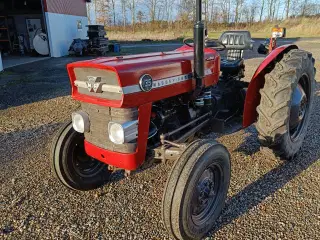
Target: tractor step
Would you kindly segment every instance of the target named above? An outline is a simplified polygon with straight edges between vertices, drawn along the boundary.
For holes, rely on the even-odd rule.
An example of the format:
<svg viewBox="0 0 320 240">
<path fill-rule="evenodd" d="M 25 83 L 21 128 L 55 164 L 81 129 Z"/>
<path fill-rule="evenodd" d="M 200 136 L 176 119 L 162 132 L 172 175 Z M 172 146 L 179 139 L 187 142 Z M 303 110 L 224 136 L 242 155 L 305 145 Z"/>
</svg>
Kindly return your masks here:
<svg viewBox="0 0 320 240">
<path fill-rule="evenodd" d="M 236 132 L 242 129 L 242 118 L 240 117 L 235 117 L 227 121 L 224 119 L 215 118 L 211 119 L 209 125 L 211 126 L 210 130 L 216 133 L 220 133 L 229 134 Z"/>
</svg>

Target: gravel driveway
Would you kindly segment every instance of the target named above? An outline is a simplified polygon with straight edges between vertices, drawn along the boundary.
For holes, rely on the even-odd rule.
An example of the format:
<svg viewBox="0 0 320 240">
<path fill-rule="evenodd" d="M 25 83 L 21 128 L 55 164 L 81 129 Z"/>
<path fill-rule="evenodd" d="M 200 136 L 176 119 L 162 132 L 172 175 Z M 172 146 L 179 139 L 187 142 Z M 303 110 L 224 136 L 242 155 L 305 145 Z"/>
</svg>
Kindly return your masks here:
<svg viewBox="0 0 320 240">
<path fill-rule="evenodd" d="M 86 192 L 76 192 L 66 189 L 54 178 L 50 168 L 49 149 L 53 134 L 78 106 L 69 95 L 70 88 L 64 64 L 76 60 L 69 58 L 61 58 L 48 60 L 18 67 L 14 71 L 0 75 L 0 130 L 0 162 L 1 166 L 0 183 L 0 239 L 169 239 L 161 221 L 161 200 L 167 175 L 172 163 L 153 165 L 148 169 L 140 170 L 127 179 L 123 178 L 121 174 L 114 174 L 112 182 L 97 190 Z M 216 138 L 227 147 L 232 157 L 232 178 L 226 206 L 215 228 L 207 239 L 319 239 L 320 225 L 320 118 L 320 83 L 317 83 L 317 90 L 312 118 L 308 133 L 303 146 L 297 157 L 292 162 L 284 162 L 262 154 L 259 150 L 256 131 L 254 126 L 230 135 L 220 135 Z M 320 71 L 320 42 L 298 42 L 304 49 L 312 51 L 317 61 L 317 66 Z M 246 72 L 248 80 L 263 58 L 252 58 L 246 61 Z"/>
</svg>

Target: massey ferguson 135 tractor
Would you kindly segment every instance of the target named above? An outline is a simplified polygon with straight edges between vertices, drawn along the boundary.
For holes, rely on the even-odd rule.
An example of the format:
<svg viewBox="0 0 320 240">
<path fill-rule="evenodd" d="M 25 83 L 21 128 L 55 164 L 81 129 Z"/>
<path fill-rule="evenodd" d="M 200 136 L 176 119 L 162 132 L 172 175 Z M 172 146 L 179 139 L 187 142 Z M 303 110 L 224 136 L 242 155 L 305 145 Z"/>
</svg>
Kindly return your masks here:
<svg viewBox="0 0 320 240">
<path fill-rule="evenodd" d="M 53 170 L 60 181 L 67 187 L 77 190 L 88 190 L 96 188 L 106 183 L 112 172 L 122 169 L 127 177 L 149 159 L 158 159 L 164 162 L 171 160 L 175 161 L 172 170 L 169 174 L 163 198 L 162 210 L 164 223 L 169 233 L 176 239 L 199 239 L 210 231 L 223 208 L 227 195 L 230 179 L 230 154 L 224 146 L 212 139 L 199 138 L 200 131 L 222 131 L 225 125 L 240 118 L 243 129 L 255 122 L 259 135 L 261 145 L 283 159 L 292 159 L 300 148 L 306 134 L 314 95 L 315 78 L 314 60 L 310 53 L 298 49 L 297 45 L 286 45 L 273 50 L 259 66 L 250 83 L 242 81 L 245 68 L 243 56 L 244 50 L 252 49 L 252 41 L 249 31 L 225 31 L 218 41 L 207 39 L 202 18 L 201 0 L 197 0 L 196 19 L 193 44 L 186 40 L 184 46 L 174 51 L 127 56 L 103 58 L 73 63 L 67 66 L 72 88 L 72 97 L 81 103 L 81 109 L 72 114 L 72 119 L 61 128 L 53 141 L 52 156 Z M 219 54 L 219 50 L 226 50 L 227 56 L 222 60 Z"/>
</svg>

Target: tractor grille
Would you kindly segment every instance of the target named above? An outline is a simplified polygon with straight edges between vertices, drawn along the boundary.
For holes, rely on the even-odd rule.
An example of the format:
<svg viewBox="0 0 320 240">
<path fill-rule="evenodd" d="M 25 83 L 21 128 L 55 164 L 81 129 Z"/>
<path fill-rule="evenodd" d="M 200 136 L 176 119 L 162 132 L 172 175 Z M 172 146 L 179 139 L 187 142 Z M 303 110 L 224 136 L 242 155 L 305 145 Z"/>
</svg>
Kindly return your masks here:
<svg viewBox="0 0 320 240">
<path fill-rule="evenodd" d="M 138 119 L 138 112 L 137 108 L 113 108 L 100 106 L 86 103 L 81 103 L 82 110 L 86 112 L 89 116 L 90 124 L 90 132 L 85 133 L 85 139 L 92 144 L 101 148 L 112 151 L 116 152 L 125 153 L 132 153 L 136 151 L 137 143 L 127 143 L 118 145 L 110 141 L 108 131 L 108 123 L 111 121 L 122 123 Z"/>
<path fill-rule="evenodd" d="M 112 87 L 119 87 L 119 83 L 118 82 L 116 73 L 112 71 L 93 68 L 76 68 L 75 67 L 74 72 L 76 76 L 76 80 L 80 82 L 81 83 L 83 83 L 85 87 L 76 85 L 78 89 L 79 93 L 87 95 L 106 99 L 113 100 L 121 100 L 122 96 L 122 93 L 118 92 L 112 92 L 108 91 L 102 92 L 90 92 L 87 87 L 86 84 L 87 81 L 89 76 L 98 77 L 102 78 L 101 79 L 101 83 L 106 84 Z"/>
</svg>

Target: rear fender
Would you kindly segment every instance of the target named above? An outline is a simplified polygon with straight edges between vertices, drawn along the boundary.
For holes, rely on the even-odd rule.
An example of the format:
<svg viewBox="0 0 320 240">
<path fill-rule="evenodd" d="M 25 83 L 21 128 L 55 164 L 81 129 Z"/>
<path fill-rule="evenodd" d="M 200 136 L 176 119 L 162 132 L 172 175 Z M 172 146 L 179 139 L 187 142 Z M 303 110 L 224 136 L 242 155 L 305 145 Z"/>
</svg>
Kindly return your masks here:
<svg viewBox="0 0 320 240">
<path fill-rule="evenodd" d="M 272 64 L 282 58 L 284 54 L 288 52 L 292 49 L 298 49 L 297 45 L 285 45 L 277 48 L 270 53 L 259 66 L 256 71 L 252 78 L 248 87 L 245 101 L 243 117 L 243 127 L 245 128 L 249 126 L 256 121 L 258 114 L 256 110 L 257 107 L 260 103 L 261 96 L 259 90 L 264 87 L 265 79 L 265 74 L 270 72 L 270 67 L 272 67 Z"/>
</svg>

